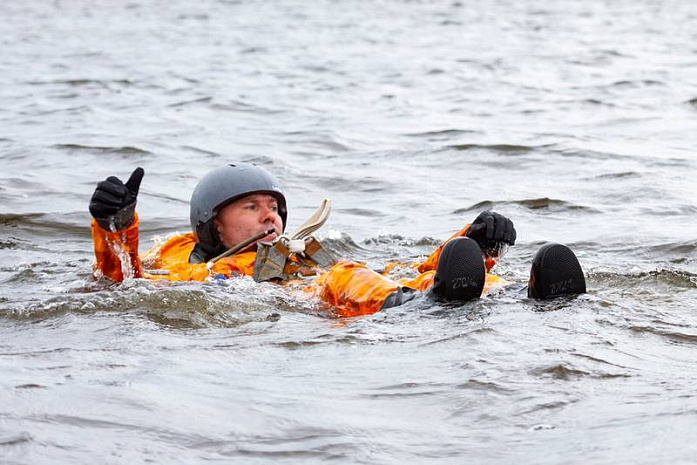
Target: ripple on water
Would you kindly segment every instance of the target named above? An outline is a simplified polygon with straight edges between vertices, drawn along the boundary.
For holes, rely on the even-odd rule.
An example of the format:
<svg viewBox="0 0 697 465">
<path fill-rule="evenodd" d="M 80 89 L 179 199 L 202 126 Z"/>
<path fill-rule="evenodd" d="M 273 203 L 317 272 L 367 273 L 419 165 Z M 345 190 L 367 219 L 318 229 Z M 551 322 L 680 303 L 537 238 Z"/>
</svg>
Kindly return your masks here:
<svg viewBox="0 0 697 465">
<path fill-rule="evenodd" d="M 244 101 L 236 100 L 230 100 L 224 103 L 216 102 L 211 103 L 210 108 L 214 110 L 220 110 L 228 112 L 236 112 L 249 113 L 257 115 L 274 115 L 286 113 L 286 109 L 249 103 Z"/>
<path fill-rule="evenodd" d="M 630 375 L 623 373 L 611 373 L 598 370 L 586 371 L 567 363 L 558 363 L 531 370 L 531 374 L 535 376 L 545 377 L 548 376 L 559 380 L 570 381 L 582 378 L 604 379 L 625 378 L 630 377 Z"/>
<path fill-rule="evenodd" d="M 410 247 L 419 247 L 423 246 L 436 247 L 441 244 L 441 240 L 431 237 L 411 238 L 396 234 L 381 234 L 371 238 L 364 239 L 363 243 L 367 245 L 396 245 Z"/>
<path fill-rule="evenodd" d="M 370 177 L 357 179 L 346 176 L 333 175 L 329 174 L 321 175 L 306 174 L 308 175 L 303 175 L 306 180 L 313 185 L 325 188 L 330 188 L 345 192 L 353 192 L 384 193 L 394 191 L 398 184 L 387 179 L 383 179 L 375 177 Z"/>
<path fill-rule="evenodd" d="M 697 345 L 697 333 L 695 334 L 663 329 L 653 325 L 651 326 L 629 326 L 629 330 L 635 333 L 642 334 L 649 334 L 659 336 L 675 343 Z"/>
<path fill-rule="evenodd" d="M 670 292 L 681 290 L 691 290 L 697 288 L 697 275 L 686 271 L 670 269 L 656 269 L 656 270 L 622 273 L 613 272 L 593 271 L 587 275 L 587 279 L 596 285 L 601 285 L 609 288 L 628 289 L 637 288 L 663 290 Z"/>
<path fill-rule="evenodd" d="M 460 151 L 489 151 L 506 154 L 513 154 L 530 152 L 540 147 L 522 145 L 508 144 L 456 144 L 446 147 L 448 148 Z"/>
<path fill-rule="evenodd" d="M 201 98 L 196 98 L 172 103 L 168 105 L 168 107 L 175 108 L 188 106 L 212 102 L 212 97 L 199 97 Z"/>
<path fill-rule="evenodd" d="M 391 385 L 381 386 L 373 389 L 372 392 L 363 395 L 363 397 L 374 399 L 400 397 L 429 397 L 450 390 L 451 386 L 447 383 L 424 382 L 418 383 L 409 382 Z"/>
<path fill-rule="evenodd" d="M 57 84 L 66 85 L 74 87 L 89 86 L 96 86 L 107 87 L 111 84 L 115 84 L 124 87 L 128 87 L 136 85 L 136 82 L 126 79 L 101 80 L 93 79 L 86 79 L 60 79 L 44 81 L 27 81 L 26 83 L 30 85 L 39 86 Z"/>
<path fill-rule="evenodd" d="M 486 200 L 478 202 L 470 206 L 454 210 L 452 214 L 459 214 L 473 212 L 479 212 L 483 210 L 490 210 L 500 206 L 510 205 L 523 207 L 530 210 L 544 210 L 552 212 L 579 212 L 598 213 L 597 209 L 590 207 L 573 203 L 559 199 L 555 199 L 546 197 L 538 198 L 516 200 L 498 201 Z"/>
<path fill-rule="evenodd" d="M 609 173 L 597 175 L 586 178 L 586 179 L 591 180 L 606 180 L 627 179 L 640 178 L 645 175 L 642 173 L 631 171 L 622 171 L 624 172 Z"/>
<path fill-rule="evenodd" d="M 0 434 L 0 446 L 12 446 L 33 441 L 33 437 L 29 433 L 25 432 L 19 432 L 15 433 Z"/>
<path fill-rule="evenodd" d="M 480 131 L 464 129 L 445 129 L 441 130 L 437 130 L 403 134 L 408 137 L 421 138 L 430 141 L 438 142 L 439 141 L 449 141 L 457 138 L 461 136 L 470 136 L 473 134 L 478 134 Z"/>
<path fill-rule="evenodd" d="M 147 150 L 133 146 L 92 146 L 77 144 L 56 144 L 51 147 L 62 151 L 73 152 L 102 153 L 128 155 L 153 155 L 153 153 Z"/>
<path fill-rule="evenodd" d="M 0 239 L 0 249 L 15 249 L 20 248 L 22 242 L 25 242 L 18 239 L 14 239 L 10 238 L 11 239 Z"/>
<path fill-rule="evenodd" d="M 91 314 L 103 312 L 140 315 L 165 326 L 176 328 L 237 327 L 251 322 L 274 321 L 284 314 L 297 312 L 325 317 L 330 316 L 319 301 L 302 293 L 297 294 L 277 285 L 255 283 L 249 278 L 236 278 L 209 283 L 133 280 L 118 284 L 105 279 L 85 286 L 79 294 L 75 288 L 69 293 L 48 298 L 6 303 L 2 317 L 13 320 L 40 320 L 59 317 L 68 313 Z"/>
<path fill-rule="evenodd" d="M 505 387 L 498 383 L 491 381 L 481 381 L 473 378 L 464 383 L 462 383 L 456 386 L 459 389 L 479 391 L 499 393 L 500 394 L 510 394 L 515 391 L 506 387 Z"/>
<path fill-rule="evenodd" d="M 37 236 L 46 236 L 64 239 L 78 237 L 85 237 L 90 235 L 90 230 L 85 225 L 85 213 L 78 212 L 76 213 L 63 213 L 59 214 L 49 213 L 28 213 L 22 214 L 0 213 L 0 230 L 12 231 L 12 235 L 24 235 L 36 237 Z M 8 239 L 17 241 L 17 244 L 25 242 L 25 239 L 13 238 Z M 66 222 L 65 219 L 73 219 L 73 222 Z"/>
<path fill-rule="evenodd" d="M 361 256 L 366 257 L 369 253 L 369 251 L 354 241 L 352 237 L 345 233 L 331 230 L 327 230 L 318 234 L 318 238 L 321 240 L 323 247 L 327 248 L 332 253 L 337 257 L 352 257 Z"/>
</svg>

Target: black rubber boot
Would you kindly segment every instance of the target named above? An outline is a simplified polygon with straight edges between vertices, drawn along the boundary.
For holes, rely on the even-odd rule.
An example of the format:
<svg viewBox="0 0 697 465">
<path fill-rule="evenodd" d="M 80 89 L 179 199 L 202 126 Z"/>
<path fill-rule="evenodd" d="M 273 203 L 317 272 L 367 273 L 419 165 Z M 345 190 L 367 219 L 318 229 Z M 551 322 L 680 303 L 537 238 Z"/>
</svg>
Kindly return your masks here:
<svg viewBox="0 0 697 465">
<path fill-rule="evenodd" d="M 442 250 L 437 267 L 433 286 L 431 290 L 434 297 L 448 301 L 465 301 L 480 298 L 485 282 L 485 268 L 481 250 L 478 244 L 472 239 L 465 237 L 458 237 L 448 242 Z"/>
<path fill-rule="evenodd" d="M 582 269 L 577 258 L 571 249 L 564 245 L 556 243 L 547 243 L 540 248 L 533 259 L 528 286 L 528 298 L 545 299 L 571 294 L 580 294 L 586 292 L 586 284 Z"/>
</svg>

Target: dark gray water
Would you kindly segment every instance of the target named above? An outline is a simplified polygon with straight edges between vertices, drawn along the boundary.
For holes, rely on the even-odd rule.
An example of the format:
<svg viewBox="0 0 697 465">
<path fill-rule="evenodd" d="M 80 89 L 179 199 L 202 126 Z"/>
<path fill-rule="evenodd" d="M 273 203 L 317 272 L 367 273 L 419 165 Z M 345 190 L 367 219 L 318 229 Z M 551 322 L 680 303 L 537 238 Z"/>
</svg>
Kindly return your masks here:
<svg viewBox="0 0 697 465">
<path fill-rule="evenodd" d="M 0 463 L 341 463 L 614 464 L 695 463 L 697 455 L 697 227 L 697 4 L 689 1 L 432 1 L 144 1 L 3 1 L 0 12 Z M 368 317 L 340 321 L 325 314 L 315 300 L 245 279 L 203 284 L 132 281 L 116 286 L 94 281 L 87 203 L 97 181 L 113 174 L 125 177 L 138 165 L 147 170 L 139 199 L 142 250 L 156 237 L 188 229 L 188 198 L 198 179 L 211 168 L 233 159 L 261 163 L 276 174 L 288 193 L 291 228 L 304 220 L 326 195 L 335 207 L 323 237 L 336 253 L 375 264 L 394 259 L 418 259 L 483 209 L 494 209 L 514 219 L 520 240 L 497 269 L 506 278 L 524 284 L 532 255 L 546 239 L 567 243 L 576 251 L 586 271 L 590 293 L 579 298 L 540 303 L 525 299 L 521 284 L 461 307 L 441 307 L 423 299 Z"/>
</svg>

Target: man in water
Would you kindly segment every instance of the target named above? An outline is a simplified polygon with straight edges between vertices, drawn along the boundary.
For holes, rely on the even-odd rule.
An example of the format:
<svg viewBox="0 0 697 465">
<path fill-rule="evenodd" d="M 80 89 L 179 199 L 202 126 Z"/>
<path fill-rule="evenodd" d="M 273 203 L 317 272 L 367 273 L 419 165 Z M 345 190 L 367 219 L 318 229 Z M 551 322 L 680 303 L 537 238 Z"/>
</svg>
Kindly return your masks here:
<svg viewBox="0 0 697 465">
<path fill-rule="evenodd" d="M 173 237 L 140 256 L 138 252 L 138 217 L 135 211 L 136 199 L 145 170 L 137 168 L 126 183 L 113 176 L 98 184 L 90 203 L 89 210 L 93 217 L 92 228 L 96 259 L 95 270 L 118 282 L 129 276 L 137 278 L 204 281 L 213 278 L 227 278 L 240 275 L 252 276 L 257 255 L 257 242 L 272 242 L 284 233 L 287 221 L 287 206 L 285 196 L 271 175 L 264 168 L 249 164 L 227 164 L 212 170 L 195 187 L 190 204 L 191 233 Z M 416 275 L 410 278 L 391 279 L 390 268 L 379 274 L 360 263 L 343 260 L 326 269 L 316 270 L 317 276 L 306 288 L 334 308 L 339 315 L 352 316 L 374 313 L 382 309 L 399 305 L 413 298 L 418 291 L 427 291 L 434 299 L 448 301 L 465 301 L 479 298 L 482 292 L 496 285 L 499 278 L 487 273 L 496 263 L 498 249 L 515 244 L 516 232 L 511 220 L 499 214 L 487 211 L 480 214 L 471 225 L 467 225 L 442 244 L 422 263 L 409 265 Z M 584 293 L 586 289 L 582 270 L 573 252 L 565 245 L 550 243 L 542 247 L 534 258 L 528 290 L 529 297 L 543 299 L 568 294 Z M 213 264 L 211 260 L 227 250 L 266 232 L 264 236 Z"/>
</svg>

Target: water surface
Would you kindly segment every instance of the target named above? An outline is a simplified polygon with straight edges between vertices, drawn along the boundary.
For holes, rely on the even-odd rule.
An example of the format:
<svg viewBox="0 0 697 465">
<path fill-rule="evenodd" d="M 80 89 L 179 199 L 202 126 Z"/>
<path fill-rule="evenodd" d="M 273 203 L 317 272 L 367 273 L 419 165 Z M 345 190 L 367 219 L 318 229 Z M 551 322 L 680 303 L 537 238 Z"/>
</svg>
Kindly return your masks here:
<svg viewBox="0 0 697 465">
<path fill-rule="evenodd" d="M 549 6 L 529 1 L 272 1 L 43 2 L 31 0 L 0 5 L 0 403 L 0 458 L 2 463 L 320 463 L 693 463 L 697 450 L 692 439 L 697 428 L 697 245 L 696 158 L 697 136 L 697 5 L 679 1 L 562 1 Z M 423 298 L 369 317 L 340 320 L 329 315 L 316 300 L 244 279 L 202 284 L 129 281 L 118 286 L 93 279 L 88 203 L 96 182 L 112 174 L 125 179 L 137 165 L 146 168 L 138 206 L 143 251 L 157 237 L 188 230 L 188 200 L 194 185 L 207 170 L 229 161 L 253 161 L 273 171 L 288 194 L 291 228 L 302 222 L 328 196 L 335 208 L 321 237 L 337 254 L 379 266 L 387 260 L 417 260 L 486 208 L 512 217 L 520 239 L 496 270 L 515 285 L 463 306 L 440 306 Z M 524 285 L 534 252 L 549 239 L 568 244 L 577 252 L 588 279 L 588 295 L 542 303 L 525 299 Z"/>
</svg>

